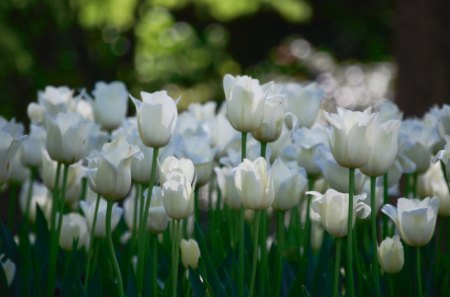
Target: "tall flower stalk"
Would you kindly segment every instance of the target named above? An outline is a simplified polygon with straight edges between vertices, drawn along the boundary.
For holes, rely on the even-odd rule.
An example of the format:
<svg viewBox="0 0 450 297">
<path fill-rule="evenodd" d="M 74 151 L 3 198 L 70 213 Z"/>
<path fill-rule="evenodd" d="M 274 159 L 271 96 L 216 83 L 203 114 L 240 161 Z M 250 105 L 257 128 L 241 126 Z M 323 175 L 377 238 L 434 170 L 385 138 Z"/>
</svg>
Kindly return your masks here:
<svg viewBox="0 0 450 297">
<path fill-rule="evenodd" d="M 91 228 L 90 241 L 88 251 L 88 255 L 86 268 L 85 273 L 85 290 L 87 291 L 89 284 L 90 275 L 90 271 L 92 260 L 93 247 L 94 243 L 95 231 L 97 220 L 98 211 L 100 202 L 101 196 L 100 194 L 97 194 L 94 216 L 93 221 Z"/>
<path fill-rule="evenodd" d="M 112 209 L 114 201 L 108 200 L 107 204 L 106 221 L 106 232 L 108 248 L 109 253 L 112 264 L 113 264 L 114 272 L 116 275 L 117 280 L 118 284 L 118 288 L 119 292 L 118 293 L 120 297 L 123 297 L 124 295 L 123 283 L 120 268 L 118 264 L 114 248 L 112 237 L 111 225 Z"/>
<path fill-rule="evenodd" d="M 352 238 L 353 216 L 353 199 L 355 183 L 355 168 L 349 168 L 349 198 L 348 209 L 347 232 L 347 256 L 346 254 L 347 260 L 347 268 L 346 272 L 347 278 L 347 287 L 350 297 L 354 297 L 354 286 L 353 277 L 352 248 Z"/>
<path fill-rule="evenodd" d="M 370 182 L 370 194 L 371 216 L 371 226 L 372 244 L 373 256 L 372 260 L 373 274 L 375 282 L 375 287 L 376 295 L 379 297 L 381 296 L 379 284 L 380 284 L 379 269 L 378 261 L 377 256 L 377 250 L 378 246 L 377 242 L 377 225 L 376 218 L 377 220 L 376 193 L 376 177 L 371 175 Z"/>
<path fill-rule="evenodd" d="M 241 203 L 241 209 L 239 210 L 238 223 L 239 228 L 238 237 L 239 235 L 238 244 L 239 267 L 238 276 L 238 280 L 239 296 L 242 297 L 244 296 L 244 239 L 245 217 L 245 209 Z M 241 137 L 241 161 L 243 161 L 246 157 L 247 132 L 242 132 Z"/>
</svg>

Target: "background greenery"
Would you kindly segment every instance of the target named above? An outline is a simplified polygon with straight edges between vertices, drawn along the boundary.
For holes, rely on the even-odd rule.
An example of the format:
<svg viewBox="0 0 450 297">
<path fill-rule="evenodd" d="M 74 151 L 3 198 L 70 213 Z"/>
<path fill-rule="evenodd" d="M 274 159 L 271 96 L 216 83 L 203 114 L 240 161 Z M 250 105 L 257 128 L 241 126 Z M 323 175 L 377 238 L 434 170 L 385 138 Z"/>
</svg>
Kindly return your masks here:
<svg viewBox="0 0 450 297">
<path fill-rule="evenodd" d="M 123 80 L 135 96 L 141 90 L 154 91 L 165 87 L 174 93 L 182 93 L 184 106 L 192 101 L 219 100 L 223 98 L 221 83 L 224 73 L 247 73 L 255 75 L 289 74 L 312 80 L 315 74 L 293 60 L 285 50 L 286 41 L 300 35 L 316 47 L 329 53 L 339 60 L 356 60 L 364 62 L 392 60 L 392 41 L 394 5 L 391 1 L 291 0 L 129 0 L 8 0 L 0 2 L 0 88 L 2 92 L 0 101 L 1 115 L 26 121 L 25 107 L 28 102 L 36 100 L 37 92 L 48 85 L 66 85 L 76 89 L 85 88 L 90 92 L 96 81 Z"/>
</svg>

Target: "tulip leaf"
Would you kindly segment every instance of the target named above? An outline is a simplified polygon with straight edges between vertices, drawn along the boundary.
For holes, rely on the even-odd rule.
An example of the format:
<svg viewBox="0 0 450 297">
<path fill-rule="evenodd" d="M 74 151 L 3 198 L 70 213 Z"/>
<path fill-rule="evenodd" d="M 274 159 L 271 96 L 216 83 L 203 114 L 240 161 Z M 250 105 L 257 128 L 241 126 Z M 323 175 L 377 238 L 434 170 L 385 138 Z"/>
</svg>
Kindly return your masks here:
<svg viewBox="0 0 450 297">
<path fill-rule="evenodd" d="M 1 266 L 1 263 L 0 265 L 0 292 L 2 292 L 2 296 L 8 297 L 10 296 L 10 292 L 7 281 L 6 275 L 4 270 Z"/>
<path fill-rule="evenodd" d="M 126 296 L 136 296 L 137 294 L 136 282 L 136 278 L 132 264 L 130 264 L 128 270 L 127 282 L 126 291 Z"/>
<path fill-rule="evenodd" d="M 19 250 L 14 240 L 14 238 L 11 232 L 3 222 L 0 222 L 0 253 L 4 253 L 6 257 L 7 257 L 13 260 L 13 262 L 17 263 L 19 259 Z"/>
<path fill-rule="evenodd" d="M 201 258 L 206 267 L 208 277 L 207 281 L 211 284 L 211 286 L 214 291 L 214 295 L 226 297 L 225 291 L 223 285 L 220 281 L 216 269 L 212 266 L 210 257 L 208 252 L 208 248 L 206 244 L 205 239 L 200 227 L 196 221 L 195 224 L 195 235 L 201 251 Z"/>
<path fill-rule="evenodd" d="M 39 256 L 38 259 L 42 267 L 47 260 L 48 262 L 48 257 L 50 238 L 50 233 L 49 233 L 47 221 L 40 207 L 36 204 L 36 240 L 35 244 L 36 252 Z"/>
<path fill-rule="evenodd" d="M 196 297 L 205 297 L 206 295 L 206 289 L 204 283 L 201 281 L 197 271 L 194 271 L 190 266 L 189 268 L 189 279 L 191 286 L 193 290 L 193 295 Z"/>
<path fill-rule="evenodd" d="M 85 295 L 84 289 L 81 285 L 79 271 L 79 264 L 81 261 L 82 254 L 82 250 L 77 250 L 78 243 L 78 239 L 74 239 L 72 246 L 72 249 L 68 255 L 66 261 L 64 276 L 62 281 L 61 294 L 62 297 L 67 296 L 81 296 Z"/>
</svg>

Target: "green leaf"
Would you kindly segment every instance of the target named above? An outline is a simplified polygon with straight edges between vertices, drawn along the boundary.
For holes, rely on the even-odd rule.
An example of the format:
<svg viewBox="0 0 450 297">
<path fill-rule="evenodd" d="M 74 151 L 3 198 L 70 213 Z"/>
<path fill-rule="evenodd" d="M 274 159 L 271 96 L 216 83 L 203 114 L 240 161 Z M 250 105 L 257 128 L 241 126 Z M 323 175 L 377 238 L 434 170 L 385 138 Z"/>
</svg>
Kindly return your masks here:
<svg viewBox="0 0 450 297">
<path fill-rule="evenodd" d="M 197 271 L 194 271 L 190 266 L 189 268 L 189 279 L 191 286 L 193 290 L 193 293 L 195 297 L 205 297 L 206 295 L 206 288 L 203 282 L 201 281 Z"/>
</svg>

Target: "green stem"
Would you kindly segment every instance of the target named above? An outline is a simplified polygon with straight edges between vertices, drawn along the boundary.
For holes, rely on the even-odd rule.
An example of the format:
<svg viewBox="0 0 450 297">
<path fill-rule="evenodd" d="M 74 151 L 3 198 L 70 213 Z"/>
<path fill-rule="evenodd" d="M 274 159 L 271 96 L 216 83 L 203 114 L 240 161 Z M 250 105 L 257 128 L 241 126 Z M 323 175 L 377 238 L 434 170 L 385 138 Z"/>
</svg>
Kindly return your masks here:
<svg viewBox="0 0 450 297">
<path fill-rule="evenodd" d="M 346 272 L 347 282 L 347 287 L 350 297 L 354 297 L 354 289 L 353 274 L 352 251 L 352 238 L 353 216 L 353 201 L 355 177 L 355 168 L 349 168 L 349 200 L 348 205 L 347 238 L 347 268 Z"/>
<path fill-rule="evenodd" d="M 200 187 L 196 186 L 194 192 L 194 209 L 195 221 L 200 224 L 199 219 L 199 188 Z"/>
<path fill-rule="evenodd" d="M 393 277 L 395 276 L 388 274 L 386 274 L 387 281 L 388 283 L 389 295 L 390 297 L 394 297 L 394 284 Z"/>
<path fill-rule="evenodd" d="M 385 173 L 383 176 L 383 205 L 386 204 L 388 204 L 389 200 L 388 189 L 388 173 Z M 383 231 L 382 238 L 384 238 L 388 236 L 388 218 L 387 216 L 383 216 Z"/>
<path fill-rule="evenodd" d="M 178 220 L 173 220 L 172 223 L 172 297 L 176 297 L 177 293 L 178 268 L 179 260 L 179 248 L 180 234 L 179 227 L 180 221 Z"/>
<path fill-rule="evenodd" d="M 303 251 L 308 258 L 311 253 L 311 246 L 310 242 L 311 234 L 311 225 L 310 212 L 312 195 L 306 195 L 307 203 L 306 215 L 305 222 L 305 228 L 304 237 L 305 235 L 304 243 L 304 247 Z M 314 178 L 309 176 L 308 179 L 308 191 L 313 191 L 314 187 Z"/>
<path fill-rule="evenodd" d="M 371 175 L 370 180 L 370 184 L 371 218 L 371 222 L 372 244 L 372 249 L 373 253 L 372 258 L 372 263 L 374 270 L 374 274 L 375 286 L 376 296 L 381 297 L 380 289 L 379 268 L 378 264 L 377 251 L 378 246 L 377 242 L 377 224 L 376 220 L 377 216 L 376 199 L 376 177 Z"/>
<path fill-rule="evenodd" d="M 241 137 L 241 161 L 243 161 L 246 157 L 246 152 L 247 136 L 247 132 L 242 132 Z"/>
<path fill-rule="evenodd" d="M 239 240 L 238 250 L 239 258 L 239 271 L 238 275 L 239 277 L 238 279 L 239 297 L 244 297 L 244 238 L 245 216 L 245 211 L 242 205 L 241 208 L 239 212 L 238 232 Z"/>
<path fill-rule="evenodd" d="M 422 285 L 421 270 L 421 254 L 420 247 L 416 247 L 416 257 L 417 265 L 416 269 L 417 273 L 418 294 L 419 297 L 423 297 Z"/>
<path fill-rule="evenodd" d="M 157 235 L 153 235 L 151 239 L 152 241 L 152 269 L 151 286 L 152 296 L 157 296 L 158 287 L 157 286 L 157 268 L 158 250 L 157 252 L 158 244 L 158 239 Z"/>
<path fill-rule="evenodd" d="M 146 230 L 149 211 L 152 193 L 156 175 L 157 161 L 157 157 L 159 152 L 159 148 L 153 148 L 153 153 L 151 171 L 149 186 L 148 191 L 148 196 L 146 200 L 142 217 L 140 217 L 139 238 L 138 254 L 137 273 L 137 282 L 138 296 L 142 296 L 143 292 L 144 273 L 145 259 L 146 250 L 147 242 L 147 234 Z M 145 198 L 141 198 L 142 203 Z M 142 191 L 141 195 L 144 196 L 143 191 Z M 139 205 L 142 207 L 144 204 Z"/>
<path fill-rule="evenodd" d="M 276 221 L 277 227 L 276 225 L 277 231 L 276 235 L 277 237 L 276 262 L 276 268 L 275 287 L 274 296 L 281 296 L 281 290 L 282 268 L 282 256 L 284 245 L 284 212 L 282 211 L 276 211 Z"/>
<path fill-rule="evenodd" d="M 250 290 L 249 297 L 253 297 L 256 273 L 258 254 L 258 244 L 259 226 L 260 220 L 261 210 L 257 210 L 255 216 L 254 244 L 253 256 L 252 267 L 252 271 L 250 283 Z"/>
<path fill-rule="evenodd" d="M 37 169 L 35 168 L 30 168 L 30 178 L 27 192 L 27 196 L 25 212 L 25 222 L 27 222 L 31 219 L 29 219 L 29 214 L 30 208 L 33 192 L 33 184 L 35 179 L 37 175 Z"/>
<path fill-rule="evenodd" d="M 264 158 L 264 159 L 266 158 L 267 142 L 260 142 L 261 147 L 260 150 L 260 156 Z"/>
<path fill-rule="evenodd" d="M 81 191 L 79 200 L 81 201 L 85 200 L 87 191 L 87 187 L 88 183 L 87 177 L 83 177 L 81 180 Z"/>
<path fill-rule="evenodd" d="M 17 196 L 17 185 L 11 185 L 9 189 L 10 191 L 10 197 L 8 200 L 8 207 L 7 224 L 9 228 L 13 233 L 14 229 L 14 220 L 16 209 L 15 211 L 16 206 Z"/>
<path fill-rule="evenodd" d="M 134 199 L 133 216 L 133 224 L 131 242 L 131 254 L 135 253 L 135 245 L 136 247 L 138 229 L 140 221 L 137 220 L 142 217 L 141 212 L 142 214 L 141 209 L 143 210 L 144 209 L 140 207 L 140 200 L 142 196 L 140 192 L 141 190 L 141 185 L 137 184 L 135 184 L 135 195 Z"/>
<path fill-rule="evenodd" d="M 64 164 L 63 169 L 63 179 L 62 188 L 60 193 L 59 204 L 59 213 L 57 225 L 56 234 L 56 241 L 59 242 L 59 239 L 62 226 L 63 214 L 64 216 L 65 198 L 66 190 L 68 173 L 70 165 L 66 164 Z"/>
<path fill-rule="evenodd" d="M 97 218 L 99 206 L 101 198 L 101 194 L 97 194 L 97 196 L 94 214 L 90 235 L 90 241 L 89 245 L 88 252 L 87 264 L 85 272 L 85 290 L 87 291 L 89 283 L 90 271 L 92 260 L 93 247 L 95 238 L 95 233 Z"/>
<path fill-rule="evenodd" d="M 106 232 L 108 247 L 110 255 L 111 261 L 113 264 L 114 272 L 116 275 L 118 283 L 119 296 L 122 297 L 124 296 L 124 292 L 122 278 L 120 268 L 118 264 L 118 263 L 115 252 L 112 238 L 111 221 L 113 203 L 115 203 L 113 201 L 109 201 L 107 202 L 106 223 Z"/>
<path fill-rule="evenodd" d="M 267 251 L 266 247 L 267 231 L 267 214 L 265 210 L 263 210 L 260 217 L 260 229 L 259 242 L 261 253 L 261 260 L 259 274 L 259 295 L 257 296 L 264 297 L 265 293 L 265 287 L 267 284 L 266 280 L 267 264 Z"/>
<path fill-rule="evenodd" d="M 59 194 L 58 195 L 59 187 L 59 183 L 61 168 L 61 163 L 58 162 L 55 175 L 54 186 L 52 197 L 51 221 L 50 238 L 50 250 L 48 271 L 47 288 L 47 296 L 54 296 L 54 287 L 55 285 L 56 271 L 57 251 L 58 243 L 56 235 L 56 211 L 58 206 Z"/>
<path fill-rule="evenodd" d="M 335 239 L 336 247 L 335 265 L 334 276 L 333 291 L 333 295 L 334 297 L 338 297 L 339 295 L 339 274 L 340 268 L 341 248 L 341 244 L 342 240 L 341 238 L 337 238 Z"/>
</svg>

